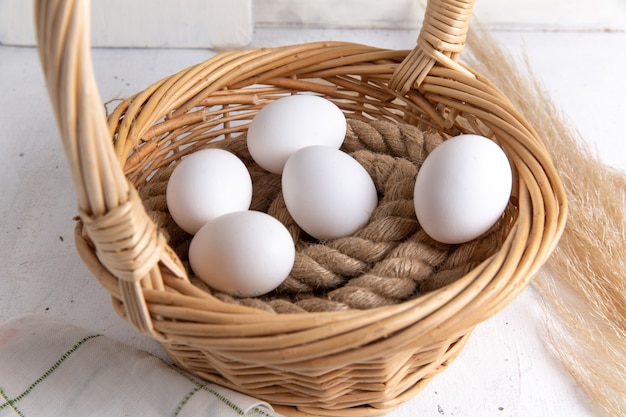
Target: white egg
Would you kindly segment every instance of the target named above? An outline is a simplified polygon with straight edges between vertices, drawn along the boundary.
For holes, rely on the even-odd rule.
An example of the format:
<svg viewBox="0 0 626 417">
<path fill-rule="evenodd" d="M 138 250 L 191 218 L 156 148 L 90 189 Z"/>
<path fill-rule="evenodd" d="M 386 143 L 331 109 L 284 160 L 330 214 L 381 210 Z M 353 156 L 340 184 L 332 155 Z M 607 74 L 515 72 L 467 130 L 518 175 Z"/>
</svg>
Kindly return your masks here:
<svg viewBox="0 0 626 417">
<path fill-rule="evenodd" d="M 280 285 L 291 271 L 295 257 L 295 248 L 293 240 L 285 226 L 272 216 L 258 211 L 242 211 L 223 215 L 203 226 L 192 239 L 189 250 L 190 265 L 196 276 L 213 288 L 217 290 L 244 297 L 261 295 L 271 291 Z"/>
<path fill-rule="evenodd" d="M 476 238 L 491 228 L 498 220 L 506 208 L 511 193 L 512 183 L 512 174 L 511 167 L 505 153 L 496 143 L 483 136 L 468 134 L 450 138 L 435 148 L 425 160 L 417 175 L 414 193 L 414 201 L 417 218 L 424 231 L 434 239 L 443 243 L 453 244 L 466 242 Z"/>
<path fill-rule="evenodd" d="M 235 211 L 247 210 L 251 204 L 252 192 L 252 183 L 250 175 L 244 163 L 232 153 L 221 149 L 204 149 L 196 152 L 182 159 L 171 174 L 166 191 L 166 199 L 169 212 L 175 222 L 184 230 L 189 233 L 194 234 L 206 223 L 221 215 Z"/>
<path fill-rule="evenodd" d="M 323 146 L 310 146 L 295 152 L 286 162 L 282 178 L 282 192 L 287 209 L 297 224 L 310 235 L 320 240 L 325 240 L 348 236 L 367 224 L 370 216 L 378 204 L 377 192 L 373 181 L 366 170 L 351 156 L 337 149 Z"/>
<path fill-rule="evenodd" d="M 347 126 L 346 119 L 342 112 L 333 102 L 318 96 L 301 94 L 283 97 L 267 105 L 258 112 L 251 122 L 247 134 L 247 144 L 250 154 L 257 164 L 269 172 L 280 174 L 289 156 L 297 150 L 307 146 L 316 145 L 323 145 L 339 149 L 345 137 Z"/>
</svg>

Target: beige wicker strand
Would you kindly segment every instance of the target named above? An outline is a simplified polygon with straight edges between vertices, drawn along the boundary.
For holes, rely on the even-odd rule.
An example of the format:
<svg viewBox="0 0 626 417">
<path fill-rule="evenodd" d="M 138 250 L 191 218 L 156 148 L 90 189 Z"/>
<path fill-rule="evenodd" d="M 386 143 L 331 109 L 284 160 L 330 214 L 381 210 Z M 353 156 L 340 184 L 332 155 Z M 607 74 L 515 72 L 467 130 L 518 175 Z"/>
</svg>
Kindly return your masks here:
<svg viewBox="0 0 626 417">
<path fill-rule="evenodd" d="M 76 246 L 87 267 L 113 297 L 115 312 L 160 341 L 175 363 L 198 376 L 269 401 L 287 415 L 367 416 L 383 414 L 414 395 L 456 357 L 475 326 L 498 311 L 522 291 L 553 250 L 563 229 L 567 211 L 563 187 L 539 135 L 491 83 L 459 61 L 473 1 L 429 0 L 425 26 L 413 51 L 394 51 L 343 42 L 321 42 L 224 53 L 174 74 L 119 103 L 110 113 L 106 127 L 89 65 L 85 1 L 39 1 L 36 11 L 41 60 L 78 196 L 81 219 L 76 228 Z M 208 146 L 219 146 L 241 155 L 259 185 L 267 189 L 255 196 L 255 204 L 287 223 L 308 266 L 300 271 L 308 280 L 293 280 L 293 290 L 240 301 L 185 280 L 186 273 L 175 252 L 184 253 L 185 238 L 166 231 L 173 222 L 165 212 L 147 214 L 145 208 L 162 198 L 168 171 L 187 154 Z M 283 96 L 307 91 L 332 99 L 351 120 L 352 134 L 346 141 L 346 149 L 377 173 L 382 198 L 378 211 L 366 228 L 349 238 L 316 243 L 299 231 L 283 208 L 277 180 L 255 168 L 244 146 L 248 123 L 263 106 Z M 514 188 L 509 207 L 497 227 L 481 240 L 462 247 L 425 246 L 416 219 L 411 219 L 406 175 L 418 168 L 430 148 L 415 139 L 421 129 L 442 139 L 461 133 L 478 133 L 490 137 L 504 148 L 514 170 Z M 435 281 L 420 280 L 416 257 L 425 258 Z M 350 300 L 351 288 L 362 288 L 370 301 L 362 305 Z M 331 300 L 329 293 L 348 293 L 348 299 Z M 324 281 L 325 273 L 331 280 L 325 289 L 310 284 Z M 134 197 L 134 185 L 143 201 Z"/>
<path fill-rule="evenodd" d="M 456 62 L 464 47 L 472 9 L 474 4 L 474 0 L 462 1 L 437 0 L 428 2 L 422 28 L 417 41 L 418 45 L 395 71 L 390 81 L 390 87 L 403 93 L 407 93 L 414 85 L 419 86 L 432 68 L 436 62 L 468 75 L 472 74 Z"/>
<path fill-rule="evenodd" d="M 120 279 L 121 291 L 133 323 L 141 332 L 152 333 L 148 310 L 138 285 L 134 284 L 146 276 L 161 259 L 182 277 L 184 272 L 177 261 L 164 258 L 165 242 L 144 212 L 136 194 L 124 176 L 109 143 L 108 131 L 93 73 L 89 41 L 89 2 L 53 2 L 35 3 L 41 62 L 62 137 L 78 196 L 80 216 L 98 253 L 98 257 L 109 270 Z"/>
</svg>

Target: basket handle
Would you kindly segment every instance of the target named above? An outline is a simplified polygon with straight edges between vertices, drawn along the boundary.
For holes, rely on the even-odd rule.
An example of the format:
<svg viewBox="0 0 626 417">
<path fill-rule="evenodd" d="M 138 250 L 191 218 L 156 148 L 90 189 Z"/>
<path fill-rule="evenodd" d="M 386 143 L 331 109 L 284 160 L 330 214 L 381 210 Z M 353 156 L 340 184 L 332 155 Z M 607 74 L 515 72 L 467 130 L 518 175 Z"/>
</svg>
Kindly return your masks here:
<svg viewBox="0 0 626 417">
<path fill-rule="evenodd" d="M 175 276 L 186 277 L 184 270 L 167 246 L 165 239 L 148 216 L 136 191 L 126 178 L 116 157 L 107 125 L 105 111 L 97 87 L 91 60 L 90 29 L 90 2 L 86 0 L 36 0 L 34 10 L 38 49 L 45 80 L 78 199 L 79 219 L 99 260 L 109 272 L 119 280 L 119 291 L 130 321 L 141 331 L 155 336 L 142 290 L 142 284 L 162 285 L 160 264 L 164 264 Z"/>
<path fill-rule="evenodd" d="M 407 93 L 411 88 L 419 87 L 434 65 L 438 64 L 454 69 L 474 78 L 473 74 L 457 62 L 464 48 L 471 15 L 475 0 L 428 0 L 423 23 L 415 47 L 395 70 L 390 79 L 389 87 L 403 94 Z"/>
</svg>

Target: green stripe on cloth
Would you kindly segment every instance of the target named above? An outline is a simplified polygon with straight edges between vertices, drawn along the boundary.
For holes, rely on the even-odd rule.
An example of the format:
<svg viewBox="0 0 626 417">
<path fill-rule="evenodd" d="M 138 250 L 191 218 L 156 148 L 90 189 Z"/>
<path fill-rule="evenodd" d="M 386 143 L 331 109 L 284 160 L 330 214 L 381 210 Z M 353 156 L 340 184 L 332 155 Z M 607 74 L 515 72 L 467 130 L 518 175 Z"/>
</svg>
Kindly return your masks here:
<svg viewBox="0 0 626 417">
<path fill-rule="evenodd" d="M 252 409 L 252 412 L 261 416 L 269 417 L 273 417 L 274 416 L 266 411 L 266 410 L 256 407 Z"/>
<path fill-rule="evenodd" d="M 177 417 L 192 396 L 201 390 L 211 394 L 240 415 L 245 416 L 250 413 L 247 413 L 227 398 L 209 387 L 209 386 L 198 381 L 191 376 L 175 366 L 168 363 L 169 368 L 175 371 L 193 384 L 196 387 L 188 393 L 178 405 L 171 417 Z M 250 411 L 256 415 L 267 417 L 271 417 L 276 416 L 276 414 L 272 414 L 261 408 L 255 407 Z"/>
<path fill-rule="evenodd" d="M 177 417 L 183 409 L 185 405 L 193 395 L 200 391 L 204 391 L 211 394 L 217 398 L 240 415 L 240 416 L 244 416 L 249 415 L 243 410 L 235 404 L 217 392 L 211 389 L 208 386 L 205 385 L 196 387 L 186 396 L 181 401 L 172 415 L 172 417 Z M 260 408 L 256 407 L 251 410 L 256 415 L 268 417 L 274 416 Z"/>
<path fill-rule="evenodd" d="M 7 402 L 0 404 L 0 410 L 11 406 L 21 417 L 22 414 L 17 411 L 15 404 L 28 396 L 33 389 L 47 378 L 65 361 L 86 342 L 90 340 L 102 336 L 99 334 L 93 334 L 95 335 L 90 335 L 83 338 L 75 344 L 58 359 L 44 374 L 37 379 L 23 392 L 13 399 L 6 398 L 6 393 L 3 390 L 2 395 Z"/>
<path fill-rule="evenodd" d="M 240 415 L 245 416 L 246 412 L 229 400 L 217 392 L 208 387 L 206 384 L 201 383 L 192 377 L 188 374 L 182 371 L 178 368 L 172 365 L 168 364 L 169 367 L 174 370 L 180 375 L 184 377 L 196 387 L 191 391 L 189 393 L 179 404 L 171 417 L 177 417 L 182 410 L 184 406 L 194 394 L 201 390 L 211 394 Z"/>
<path fill-rule="evenodd" d="M 42 317 L 25 316 L 0 323 L 0 417 L 80 417 L 90 415 L 122 416 L 227 417 L 283 417 L 273 411 L 270 404 L 215 384 L 200 380 L 148 353 L 82 329 Z"/>
<path fill-rule="evenodd" d="M 200 387 L 196 387 L 186 395 L 180 402 L 177 406 L 172 415 L 172 417 L 177 417 L 188 402 L 191 397 L 199 391 L 202 389 Z"/>
<path fill-rule="evenodd" d="M 23 413 L 6 397 L 4 390 L 1 386 L 0 389 L 0 394 L 2 397 L 6 402 L 6 404 L 9 404 L 12 410 L 20 417 L 25 417 Z"/>
</svg>

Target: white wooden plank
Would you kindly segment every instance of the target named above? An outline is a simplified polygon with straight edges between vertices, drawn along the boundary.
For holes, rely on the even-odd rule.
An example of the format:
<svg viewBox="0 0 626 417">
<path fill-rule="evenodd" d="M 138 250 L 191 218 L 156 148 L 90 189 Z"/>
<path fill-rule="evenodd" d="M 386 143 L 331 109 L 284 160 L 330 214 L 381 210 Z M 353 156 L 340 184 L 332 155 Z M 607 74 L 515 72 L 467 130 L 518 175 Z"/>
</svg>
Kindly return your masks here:
<svg viewBox="0 0 626 417">
<path fill-rule="evenodd" d="M 251 0 L 177 0 L 92 0 L 92 45 L 98 47 L 172 47 L 227 49 L 246 46 L 251 41 L 253 28 Z M 31 45 L 35 44 L 32 14 L 32 2 L 23 0 L 0 0 L 0 43 L 11 45 Z"/>
<path fill-rule="evenodd" d="M 477 0 L 474 13 L 485 22 L 493 29 L 521 30 L 576 31 L 626 31 L 626 2 L 622 0 L 604 0 L 600 1 L 578 0 Z"/>
<path fill-rule="evenodd" d="M 358 28 L 399 29 L 418 28 L 422 22 L 424 0 L 345 0 L 340 2 L 335 0 L 256 0 L 254 4 L 255 26 L 260 27 Z M 508 30 L 615 31 L 626 31 L 626 3 L 622 0 L 604 0 L 600 1 L 578 0 L 477 0 L 474 15 L 493 29 Z"/>
<path fill-rule="evenodd" d="M 254 0 L 254 18 L 256 27 L 277 28 L 288 27 L 323 28 L 378 28 L 383 29 L 416 27 L 421 20 L 423 13 L 422 1 L 412 0 L 339 0 Z"/>
</svg>

